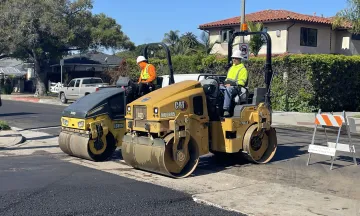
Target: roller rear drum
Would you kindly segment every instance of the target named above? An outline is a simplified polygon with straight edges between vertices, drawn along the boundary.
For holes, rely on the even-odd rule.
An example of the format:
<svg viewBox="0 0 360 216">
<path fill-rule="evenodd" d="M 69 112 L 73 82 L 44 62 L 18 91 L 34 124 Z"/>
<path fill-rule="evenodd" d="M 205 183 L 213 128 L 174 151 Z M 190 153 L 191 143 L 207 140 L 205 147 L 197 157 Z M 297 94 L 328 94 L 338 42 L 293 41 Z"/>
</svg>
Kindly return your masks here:
<svg viewBox="0 0 360 216">
<path fill-rule="evenodd" d="M 259 164 L 264 164 L 269 162 L 274 156 L 277 149 L 277 139 L 276 132 L 274 128 L 270 128 L 270 130 L 262 132 L 257 131 L 257 125 L 251 125 L 248 129 L 244 137 L 243 147 L 245 152 L 248 152 L 243 154 L 248 161 Z"/>
</svg>

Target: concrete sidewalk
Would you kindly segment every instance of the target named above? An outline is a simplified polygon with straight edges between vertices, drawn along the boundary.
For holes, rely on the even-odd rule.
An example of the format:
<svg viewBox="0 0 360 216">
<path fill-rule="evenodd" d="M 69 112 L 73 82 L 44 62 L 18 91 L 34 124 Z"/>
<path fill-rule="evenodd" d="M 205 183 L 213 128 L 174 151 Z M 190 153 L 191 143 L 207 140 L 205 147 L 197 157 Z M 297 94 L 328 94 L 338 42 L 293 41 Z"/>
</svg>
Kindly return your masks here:
<svg viewBox="0 0 360 216">
<path fill-rule="evenodd" d="M 315 117 L 317 113 L 310 113 L 290 112 L 274 111 L 273 114 L 273 125 L 278 126 L 290 126 L 301 127 L 311 129 L 315 128 L 314 127 Z M 353 132 L 353 134 L 360 135 L 360 112 L 346 112 L 346 116 L 354 119 L 356 128 L 356 132 Z M 332 114 L 337 115 L 342 115 L 342 113 L 340 112 L 335 112 Z M 334 131 L 336 130 L 330 129 L 330 131 Z"/>
<path fill-rule="evenodd" d="M 56 105 L 67 106 L 71 103 L 65 104 L 61 103 L 60 99 L 56 97 L 49 96 L 45 96 L 40 98 L 36 97 L 35 98 L 33 94 L 13 94 L 9 95 L 1 95 L 1 99 L 4 100 L 21 101 L 25 102 L 38 103 L 49 104 Z"/>
<path fill-rule="evenodd" d="M 0 131 L 0 149 L 6 148 L 8 147 L 12 147 L 25 141 L 25 138 L 22 136 L 23 135 L 15 130 L 2 130 L 4 131 Z"/>
</svg>

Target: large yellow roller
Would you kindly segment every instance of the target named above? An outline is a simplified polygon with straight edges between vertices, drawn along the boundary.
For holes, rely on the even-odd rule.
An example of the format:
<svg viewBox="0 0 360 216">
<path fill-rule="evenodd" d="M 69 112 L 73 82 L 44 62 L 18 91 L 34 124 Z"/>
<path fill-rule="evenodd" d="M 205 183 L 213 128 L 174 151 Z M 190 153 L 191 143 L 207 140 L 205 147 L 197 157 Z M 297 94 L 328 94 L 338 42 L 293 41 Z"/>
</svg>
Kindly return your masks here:
<svg viewBox="0 0 360 216">
<path fill-rule="evenodd" d="M 122 149 L 122 156 L 126 163 L 135 168 L 161 174 L 175 178 L 183 178 L 189 176 L 195 171 L 201 156 L 209 153 L 220 154 L 230 154 L 243 157 L 256 164 L 266 164 L 274 157 L 277 147 L 277 139 L 275 129 L 271 127 L 272 117 L 270 98 L 270 85 L 272 76 L 271 53 L 271 38 L 266 32 L 236 32 L 230 40 L 228 50 L 228 63 L 231 64 L 232 46 L 235 37 L 258 34 L 264 36 L 267 41 L 267 56 L 265 66 L 265 87 L 255 88 L 253 93 L 249 94 L 247 88 L 239 86 L 239 95 L 232 99 L 232 117 L 222 117 L 222 107 L 224 99 L 224 93 L 219 90 L 222 80 L 216 75 L 209 76 L 201 82 L 188 80 L 168 86 L 150 93 L 134 101 L 127 105 L 126 123 L 127 133 L 123 138 Z"/>
</svg>

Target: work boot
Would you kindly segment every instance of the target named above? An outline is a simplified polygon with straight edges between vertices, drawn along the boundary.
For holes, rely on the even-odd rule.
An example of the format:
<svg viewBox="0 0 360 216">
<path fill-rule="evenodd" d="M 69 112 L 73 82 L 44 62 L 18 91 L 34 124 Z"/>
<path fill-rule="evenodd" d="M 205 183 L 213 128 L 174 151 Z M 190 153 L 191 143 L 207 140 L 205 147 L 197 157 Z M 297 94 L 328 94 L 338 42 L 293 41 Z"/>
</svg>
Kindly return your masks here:
<svg viewBox="0 0 360 216">
<path fill-rule="evenodd" d="M 230 117 L 230 115 L 229 111 L 224 111 L 224 117 Z"/>
</svg>

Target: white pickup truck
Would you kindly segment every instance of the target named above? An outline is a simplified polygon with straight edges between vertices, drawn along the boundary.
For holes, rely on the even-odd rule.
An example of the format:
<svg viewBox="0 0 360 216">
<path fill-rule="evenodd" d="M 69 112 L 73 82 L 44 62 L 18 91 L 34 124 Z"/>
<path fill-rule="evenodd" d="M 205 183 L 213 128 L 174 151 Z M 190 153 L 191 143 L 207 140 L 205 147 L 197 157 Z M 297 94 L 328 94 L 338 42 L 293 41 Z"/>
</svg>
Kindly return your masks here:
<svg viewBox="0 0 360 216">
<path fill-rule="evenodd" d="M 104 83 L 102 79 L 97 77 L 85 77 L 83 78 L 76 78 L 71 80 L 68 84 L 63 87 L 59 89 L 59 96 L 62 103 L 67 103 L 69 99 L 70 100 L 74 101 L 86 95 L 94 92 L 98 90 L 100 86 L 101 87 L 104 87 L 109 85 L 108 83 Z"/>
</svg>

